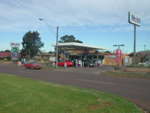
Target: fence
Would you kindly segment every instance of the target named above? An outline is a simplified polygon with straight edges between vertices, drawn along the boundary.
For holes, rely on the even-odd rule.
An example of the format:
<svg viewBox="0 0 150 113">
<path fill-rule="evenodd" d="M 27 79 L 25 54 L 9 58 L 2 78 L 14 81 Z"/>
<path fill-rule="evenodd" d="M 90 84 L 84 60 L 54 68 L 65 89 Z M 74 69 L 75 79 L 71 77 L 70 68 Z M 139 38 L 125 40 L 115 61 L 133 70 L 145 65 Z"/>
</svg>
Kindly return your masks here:
<svg viewBox="0 0 150 113">
<path fill-rule="evenodd" d="M 126 68 L 125 71 L 128 72 L 133 72 L 146 73 L 150 73 L 150 68 Z"/>
</svg>

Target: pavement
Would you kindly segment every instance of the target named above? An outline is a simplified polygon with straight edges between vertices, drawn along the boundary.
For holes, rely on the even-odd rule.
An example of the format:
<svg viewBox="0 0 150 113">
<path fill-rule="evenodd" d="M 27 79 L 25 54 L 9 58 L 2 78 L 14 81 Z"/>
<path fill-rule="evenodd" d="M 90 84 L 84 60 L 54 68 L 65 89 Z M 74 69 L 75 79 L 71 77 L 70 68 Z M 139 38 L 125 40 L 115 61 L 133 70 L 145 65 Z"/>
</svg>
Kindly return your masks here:
<svg viewBox="0 0 150 113">
<path fill-rule="evenodd" d="M 54 71 L 38 70 L 34 70 L 22 68 L 11 67 L 7 65 L 1 64 L 0 65 L 0 72 L 5 73 L 12 74 L 29 78 L 36 79 L 48 82 L 57 83 L 59 84 L 68 85 L 80 87 L 93 89 L 110 93 L 123 97 L 131 101 L 142 108 L 146 111 L 150 111 L 150 80 L 133 78 L 112 77 L 110 76 L 103 76 L 99 74 L 100 72 L 113 70 L 113 68 L 109 66 L 95 67 L 76 68 L 70 67 L 65 69 Z"/>
<path fill-rule="evenodd" d="M 111 66 L 100 66 L 96 67 L 68 67 L 64 69 L 60 70 L 56 70 L 56 71 L 63 72 L 70 72 L 80 74 L 91 74 L 98 75 L 102 72 L 110 71 L 114 71 L 114 68 Z"/>
</svg>

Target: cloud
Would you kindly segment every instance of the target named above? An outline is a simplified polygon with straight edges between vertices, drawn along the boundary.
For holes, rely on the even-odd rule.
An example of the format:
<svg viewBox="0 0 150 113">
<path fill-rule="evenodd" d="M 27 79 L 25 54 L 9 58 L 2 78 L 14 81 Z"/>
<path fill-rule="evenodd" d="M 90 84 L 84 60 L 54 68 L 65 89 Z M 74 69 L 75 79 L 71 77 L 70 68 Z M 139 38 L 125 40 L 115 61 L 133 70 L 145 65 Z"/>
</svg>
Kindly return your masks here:
<svg viewBox="0 0 150 113">
<path fill-rule="evenodd" d="M 142 17 L 143 24 L 141 30 L 150 30 L 150 6 L 149 8 L 150 1 L 148 0 L 141 1 L 141 0 L 108 0 L 43 0 L 23 0 L 25 1 L 19 0 L 1 0 L 0 5 L 0 21 L 1 25 L 0 27 L 0 31 L 21 31 L 31 29 L 31 30 L 35 30 L 40 28 L 45 25 L 41 23 L 38 19 L 38 18 L 42 18 L 46 20 L 49 24 L 53 26 L 57 26 L 57 25 L 66 27 L 69 26 L 74 26 L 78 27 L 87 26 L 107 26 L 107 28 L 105 27 L 104 31 L 105 31 L 113 27 L 117 30 L 115 31 L 122 30 L 130 30 L 130 27 L 128 21 L 128 12 L 130 11 L 134 12 L 138 14 Z"/>
</svg>

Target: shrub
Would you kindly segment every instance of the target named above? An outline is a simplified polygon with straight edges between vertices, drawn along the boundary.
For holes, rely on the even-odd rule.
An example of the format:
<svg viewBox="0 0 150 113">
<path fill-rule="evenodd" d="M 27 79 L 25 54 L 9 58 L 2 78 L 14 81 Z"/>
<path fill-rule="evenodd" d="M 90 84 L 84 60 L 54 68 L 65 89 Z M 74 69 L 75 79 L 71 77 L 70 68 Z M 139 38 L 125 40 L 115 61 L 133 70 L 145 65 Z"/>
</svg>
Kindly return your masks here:
<svg viewBox="0 0 150 113">
<path fill-rule="evenodd" d="M 115 73 L 118 69 L 119 71 L 118 65 L 114 65 L 113 68 L 115 69 Z"/>
</svg>

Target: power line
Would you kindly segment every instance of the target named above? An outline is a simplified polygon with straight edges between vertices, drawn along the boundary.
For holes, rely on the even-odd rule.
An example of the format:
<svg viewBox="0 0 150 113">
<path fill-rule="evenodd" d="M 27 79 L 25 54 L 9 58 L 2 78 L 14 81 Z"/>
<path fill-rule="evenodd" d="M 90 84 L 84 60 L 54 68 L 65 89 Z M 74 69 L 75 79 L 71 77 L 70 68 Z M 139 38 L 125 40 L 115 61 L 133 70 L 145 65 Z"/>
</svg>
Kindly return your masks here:
<svg viewBox="0 0 150 113">
<path fill-rule="evenodd" d="M 47 25 L 55 37 L 56 37 L 56 33 L 54 33 L 54 32 L 51 28 L 50 26 L 45 19 L 43 19 L 39 18 L 40 21 L 44 21 Z"/>
</svg>

